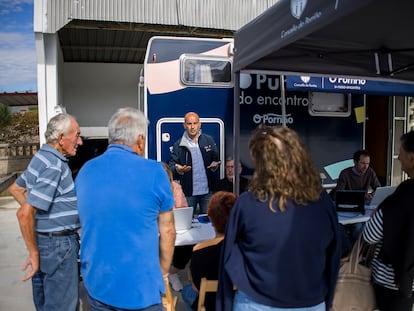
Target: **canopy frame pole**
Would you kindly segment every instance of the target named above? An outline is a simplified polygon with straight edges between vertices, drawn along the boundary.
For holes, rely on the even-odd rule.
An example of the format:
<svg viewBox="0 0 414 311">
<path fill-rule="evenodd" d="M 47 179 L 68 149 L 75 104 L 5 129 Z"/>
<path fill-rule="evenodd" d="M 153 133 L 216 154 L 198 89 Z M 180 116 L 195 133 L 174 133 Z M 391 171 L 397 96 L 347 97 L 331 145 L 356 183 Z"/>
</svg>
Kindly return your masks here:
<svg viewBox="0 0 414 311">
<path fill-rule="evenodd" d="M 281 102 L 282 120 L 282 126 L 285 127 L 286 127 L 286 103 L 285 84 L 285 75 L 281 75 L 280 78 L 280 85 L 282 104 Z"/>
<path fill-rule="evenodd" d="M 388 69 L 391 75 L 393 75 L 392 72 L 393 74 L 393 69 L 392 54 L 390 53 L 388 53 Z"/>
<path fill-rule="evenodd" d="M 236 71 L 234 75 L 234 100 L 233 123 L 233 156 L 235 171 L 236 173 L 238 170 L 238 166 L 240 162 L 239 148 L 240 136 L 240 71 Z M 239 174 L 235 173 L 237 174 L 233 174 L 233 191 L 237 196 L 239 193 Z"/>
<path fill-rule="evenodd" d="M 378 52 L 375 52 L 374 55 L 375 60 L 376 74 L 379 75 L 381 74 L 380 66 L 379 61 L 379 56 Z"/>
</svg>

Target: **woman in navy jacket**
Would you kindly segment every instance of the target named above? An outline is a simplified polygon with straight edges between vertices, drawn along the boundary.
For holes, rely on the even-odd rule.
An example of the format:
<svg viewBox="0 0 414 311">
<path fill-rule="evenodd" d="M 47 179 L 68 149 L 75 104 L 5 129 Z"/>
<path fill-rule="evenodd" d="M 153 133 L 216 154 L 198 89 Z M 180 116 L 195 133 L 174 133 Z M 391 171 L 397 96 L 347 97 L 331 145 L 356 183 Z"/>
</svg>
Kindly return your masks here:
<svg viewBox="0 0 414 311">
<path fill-rule="evenodd" d="M 255 165 L 255 171 L 249 187 L 249 191 L 241 194 L 232 211 L 226 228 L 225 243 L 222 251 L 217 300 L 217 310 L 285 310 L 304 310 L 321 311 L 330 310 L 340 262 L 340 250 L 337 215 L 332 202 L 321 186 L 319 174 L 298 135 L 292 130 L 285 127 L 271 127 L 260 125 L 254 133 L 249 143 L 250 153 Z M 233 285 L 238 289 L 233 298 Z"/>
</svg>

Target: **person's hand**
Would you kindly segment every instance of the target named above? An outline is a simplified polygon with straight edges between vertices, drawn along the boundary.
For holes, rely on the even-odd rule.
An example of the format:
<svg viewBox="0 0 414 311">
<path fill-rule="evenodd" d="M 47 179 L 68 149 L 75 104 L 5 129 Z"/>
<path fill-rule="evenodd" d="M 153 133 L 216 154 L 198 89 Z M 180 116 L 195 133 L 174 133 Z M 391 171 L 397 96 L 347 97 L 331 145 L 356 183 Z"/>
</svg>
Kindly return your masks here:
<svg viewBox="0 0 414 311">
<path fill-rule="evenodd" d="M 190 171 L 192 167 L 187 165 L 183 165 L 177 164 L 175 166 L 178 173 L 182 175 L 185 173 L 189 172 Z"/>
<path fill-rule="evenodd" d="M 39 270 L 39 258 L 38 254 L 33 254 L 32 256 L 30 253 L 23 265 L 22 268 L 23 272 L 24 270 L 25 272 L 30 265 L 30 268 L 28 272 L 22 279 L 22 281 L 26 281 L 32 278 L 35 273 Z"/>
<path fill-rule="evenodd" d="M 221 161 L 213 161 L 207 168 L 213 171 L 214 171 L 221 165 Z"/>
<path fill-rule="evenodd" d="M 373 193 L 369 192 L 368 191 L 365 195 L 365 199 L 367 200 L 371 200 L 373 197 Z"/>
</svg>

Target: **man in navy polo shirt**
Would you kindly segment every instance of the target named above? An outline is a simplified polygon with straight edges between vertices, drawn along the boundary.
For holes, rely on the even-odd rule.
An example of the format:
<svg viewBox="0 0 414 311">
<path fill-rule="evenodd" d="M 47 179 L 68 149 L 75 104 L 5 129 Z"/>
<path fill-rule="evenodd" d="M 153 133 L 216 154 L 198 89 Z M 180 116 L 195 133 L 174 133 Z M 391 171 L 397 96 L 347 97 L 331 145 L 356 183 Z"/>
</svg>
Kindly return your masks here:
<svg viewBox="0 0 414 311">
<path fill-rule="evenodd" d="M 33 157 L 28 167 L 18 179 L 7 189 L 20 205 L 17 215 L 22 235 L 25 241 L 29 254 L 23 266 L 24 271 L 29 268 L 28 272 L 23 278 L 23 282 L 32 278 L 34 304 L 37 310 L 63 310 L 72 311 L 76 310 L 78 303 L 79 279 L 77 262 L 79 247 L 77 230 L 80 228 L 74 184 L 67 157 L 74 156 L 78 146 L 82 144 L 79 125 L 72 116 L 65 114 L 58 114 L 49 121 L 45 134 L 46 143 L 41 148 Z"/>
</svg>

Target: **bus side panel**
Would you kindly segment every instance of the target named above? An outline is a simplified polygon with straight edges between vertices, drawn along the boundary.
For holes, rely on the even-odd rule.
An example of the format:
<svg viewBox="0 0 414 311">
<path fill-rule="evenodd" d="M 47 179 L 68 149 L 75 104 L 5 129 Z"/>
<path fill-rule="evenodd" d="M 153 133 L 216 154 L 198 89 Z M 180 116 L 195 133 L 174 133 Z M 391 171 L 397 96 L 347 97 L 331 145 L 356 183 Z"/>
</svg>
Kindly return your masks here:
<svg viewBox="0 0 414 311">
<path fill-rule="evenodd" d="M 231 40 L 197 39 L 165 37 L 159 38 L 155 37 L 149 44 L 146 60 L 147 63 L 153 63 L 154 61 L 158 63 L 163 62 L 173 61 L 178 59 L 183 53 L 190 54 L 200 54 L 207 53 L 212 50 L 228 45 Z M 155 54 L 155 60 L 153 58 Z"/>
<path fill-rule="evenodd" d="M 363 95 L 352 96 L 352 108 L 350 117 L 312 116 L 309 112 L 309 97 L 307 92 L 295 92 L 287 91 L 286 96 L 286 125 L 298 132 L 311 153 L 314 161 L 321 173 L 326 175 L 325 183 L 334 182 L 324 168 L 328 165 L 351 159 L 354 152 L 363 147 L 363 123 L 357 122 L 353 107 L 363 106 Z M 254 167 L 248 152 L 248 141 L 252 131 L 261 123 L 273 126 L 282 125 L 282 101 L 280 89 L 278 85 L 279 77 L 267 75 L 266 79 L 252 74 L 250 84 L 242 85 L 240 99 L 240 159 L 251 173 Z"/>
<path fill-rule="evenodd" d="M 150 122 L 148 136 L 148 158 L 157 159 L 157 134 L 157 122 L 164 118 L 181 118 L 182 124 L 185 113 L 192 111 L 198 113 L 201 118 L 219 118 L 224 124 L 225 155 L 230 152 L 232 145 L 229 141 L 233 135 L 233 87 L 192 86 L 183 84 L 180 78 L 180 59 L 184 54 L 218 56 L 227 58 L 232 40 L 190 38 L 154 37 L 149 43 L 147 51 L 145 67 L 145 96 L 146 100 L 144 110 Z M 168 134 L 170 140 L 167 145 L 172 146 L 175 141 L 181 137 L 184 131 L 184 127 L 168 126 L 173 132 Z M 219 145 L 219 137 L 214 137 L 215 133 L 209 133 L 207 123 L 203 126 L 207 134 L 212 135 L 216 140 Z M 162 152 L 162 160 L 167 162 L 169 158 Z"/>
<path fill-rule="evenodd" d="M 231 151 L 232 145 L 229 141 L 233 135 L 233 111 L 232 107 L 233 99 L 233 89 L 229 88 L 210 88 L 188 87 L 179 91 L 162 94 L 153 95 L 147 94 L 147 113 L 150 123 L 148 133 L 148 158 L 157 159 L 156 148 L 156 124 L 159 119 L 164 118 L 171 118 L 175 117 L 183 119 L 184 115 L 188 112 L 193 111 L 199 114 L 200 118 L 219 118 L 224 122 L 225 130 L 225 136 L 226 154 Z M 171 133 L 171 147 L 176 140 L 182 136 L 185 129 L 181 126 L 177 133 Z M 162 158 L 162 160 L 168 162 L 169 158 Z M 214 137 L 218 144 L 219 137 Z M 213 133 L 205 133 L 214 136 Z"/>
</svg>

